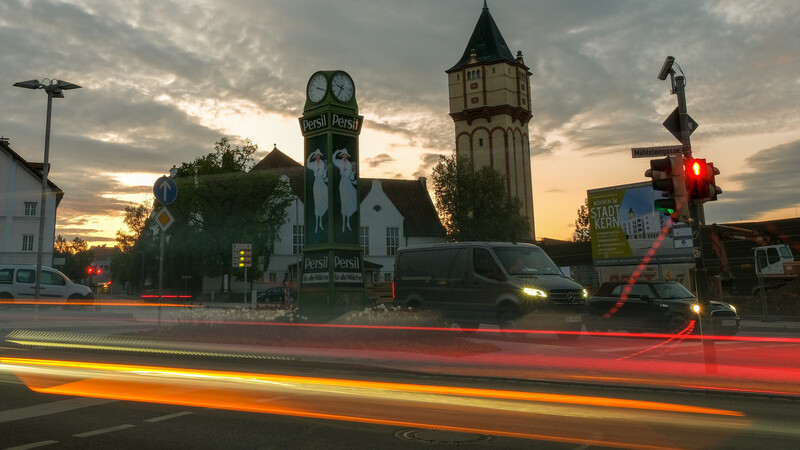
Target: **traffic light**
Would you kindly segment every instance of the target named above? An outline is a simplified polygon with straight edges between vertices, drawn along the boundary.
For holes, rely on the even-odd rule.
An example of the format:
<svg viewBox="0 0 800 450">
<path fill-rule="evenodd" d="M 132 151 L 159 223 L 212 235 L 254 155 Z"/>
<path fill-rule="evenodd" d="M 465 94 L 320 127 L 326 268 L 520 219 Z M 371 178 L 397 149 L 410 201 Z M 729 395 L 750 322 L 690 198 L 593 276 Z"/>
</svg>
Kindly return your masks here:
<svg viewBox="0 0 800 450">
<path fill-rule="evenodd" d="M 234 244 L 233 253 L 233 267 L 237 268 L 241 268 L 252 267 L 252 246 L 249 244 Z"/>
<path fill-rule="evenodd" d="M 650 160 L 650 169 L 645 172 L 645 176 L 652 178 L 652 186 L 654 190 L 662 192 L 663 199 L 656 199 L 654 202 L 655 209 L 673 217 L 674 220 L 684 221 L 689 219 L 688 197 L 687 196 L 683 160 L 682 155 L 675 155 L 660 159 Z"/>
<path fill-rule="evenodd" d="M 690 199 L 697 199 L 702 200 L 708 198 L 710 193 L 708 175 L 708 167 L 705 159 L 690 159 L 685 162 L 684 169 L 685 173 L 686 189 L 688 195 Z"/>
<path fill-rule="evenodd" d="M 718 168 L 714 167 L 713 163 L 707 163 L 707 176 L 709 188 L 709 194 L 708 201 L 713 201 L 717 200 L 717 196 L 722 193 L 722 189 L 716 185 L 715 176 L 720 174 L 720 170 Z"/>
<path fill-rule="evenodd" d="M 89 276 L 94 275 L 94 267 L 90 266 L 88 267 L 87 268 L 87 273 Z"/>
</svg>

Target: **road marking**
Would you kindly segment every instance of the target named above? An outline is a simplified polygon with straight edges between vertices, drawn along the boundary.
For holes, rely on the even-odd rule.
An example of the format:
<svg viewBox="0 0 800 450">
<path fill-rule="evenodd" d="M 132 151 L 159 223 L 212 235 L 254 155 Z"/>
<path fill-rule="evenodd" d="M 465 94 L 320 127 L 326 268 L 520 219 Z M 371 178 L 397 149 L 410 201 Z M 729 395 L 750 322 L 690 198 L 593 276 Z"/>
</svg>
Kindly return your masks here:
<svg viewBox="0 0 800 450">
<path fill-rule="evenodd" d="M 4 411 L 0 411 L 0 423 L 31 418 L 74 410 L 92 406 L 100 405 L 117 401 L 112 399 L 78 398 L 71 399 L 36 405 L 9 410 Z"/>
<path fill-rule="evenodd" d="M 192 412 L 184 411 L 186 412 L 182 412 L 166 415 L 144 420 L 146 422 L 153 423 L 161 421 L 179 417 L 186 415 L 194 414 Z"/>
<path fill-rule="evenodd" d="M 134 427 L 136 425 L 127 424 L 101 429 L 86 432 L 72 435 L 75 437 L 82 437 L 80 438 L 87 437 L 117 431 Z"/>
<path fill-rule="evenodd" d="M 58 441 L 50 440 L 46 441 L 41 441 L 20 446 L 6 449 L 7 450 L 24 450 L 58 443 Z"/>
</svg>

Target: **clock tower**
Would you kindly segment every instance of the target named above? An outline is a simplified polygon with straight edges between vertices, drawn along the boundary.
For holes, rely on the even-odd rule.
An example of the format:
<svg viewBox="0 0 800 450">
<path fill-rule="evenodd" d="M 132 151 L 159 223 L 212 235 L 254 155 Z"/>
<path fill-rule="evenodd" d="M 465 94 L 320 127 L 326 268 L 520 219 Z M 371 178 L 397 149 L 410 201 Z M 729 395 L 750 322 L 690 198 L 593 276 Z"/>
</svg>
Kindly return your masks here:
<svg viewBox="0 0 800 450">
<path fill-rule="evenodd" d="M 359 137 L 363 120 L 358 111 L 353 80 L 345 71 L 336 70 L 314 72 L 307 85 L 306 101 L 300 123 L 305 145 L 305 187 L 304 191 L 305 219 L 305 242 L 300 269 L 299 307 L 304 314 L 318 318 L 330 318 L 349 311 L 362 309 L 368 305 L 364 277 L 362 248 L 359 243 L 359 216 L 358 177 Z"/>
<path fill-rule="evenodd" d="M 531 238 L 535 238 L 530 146 L 528 124 L 532 117 L 530 90 L 530 71 L 523 61 L 522 52 L 512 55 L 484 1 L 483 9 L 462 56 L 454 66 L 446 71 L 448 78 L 450 115 L 454 121 L 457 155 L 470 157 L 476 167 L 490 166 L 505 176 L 507 193 L 521 199 L 522 207 L 520 212 L 528 218 Z"/>
</svg>

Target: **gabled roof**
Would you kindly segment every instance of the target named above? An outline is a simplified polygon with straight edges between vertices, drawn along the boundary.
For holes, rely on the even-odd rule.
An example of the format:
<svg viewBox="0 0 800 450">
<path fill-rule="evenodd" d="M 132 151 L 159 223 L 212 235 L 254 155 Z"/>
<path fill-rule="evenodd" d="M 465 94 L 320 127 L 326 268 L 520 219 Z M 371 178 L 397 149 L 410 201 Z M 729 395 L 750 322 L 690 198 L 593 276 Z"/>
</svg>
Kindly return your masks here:
<svg viewBox="0 0 800 450">
<path fill-rule="evenodd" d="M 473 49 L 479 63 L 490 63 L 500 61 L 507 61 L 511 63 L 518 62 L 509 49 L 496 24 L 490 13 L 485 1 L 484 2 L 484 7 L 463 54 L 461 58 L 448 72 L 456 70 L 468 65 Z"/>
<path fill-rule="evenodd" d="M 424 179 L 412 180 L 388 179 L 379 179 L 383 191 L 404 218 L 404 230 L 406 235 L 421 236 L 439 236 L 444 237 L 446 233 L 429 195 L 425 184 Z M 359 181 L 360 201 L 364 199 L 371 189 L 373 179 L 363 179 Z"/>
<path fill-rule="evenodd" d="M 5 139 L 0 139 L 0 149 L 2 149 L 10 155 L 13 160 L 18 161 L 20 165 L 24 168 L 35 178 L 41 180 L 43 176 L 42 170 L 43 168 L 43 163 L 29 163 L 24 159 L 10 147 L 8 140 L 4 138 Z M 63 198 L 64 192 L 48 178 L 48 185 L 55 194 L 56 196 L 56 205 L 58 205 Z"/>
<path fill-rule="evenodd" d="M 273 150 L 268 153 L 264 158 L 253 167 L 253 169 L 263 170 L 272 169 L 279 169 L 295 167 L 302 167 L 302 165 L 295 161 L 290 157 L 282 152 L 274 146 Z"/>
</svg>

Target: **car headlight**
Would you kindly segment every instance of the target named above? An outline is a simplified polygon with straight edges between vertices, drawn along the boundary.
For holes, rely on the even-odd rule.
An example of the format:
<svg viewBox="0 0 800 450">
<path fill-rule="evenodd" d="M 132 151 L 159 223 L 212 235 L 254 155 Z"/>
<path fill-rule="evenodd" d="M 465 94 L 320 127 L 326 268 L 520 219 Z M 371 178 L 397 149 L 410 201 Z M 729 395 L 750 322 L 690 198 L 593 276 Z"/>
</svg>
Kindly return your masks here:
<svg viewBox="0 0 800 450">
<path fill-rule="evenodd" d="M 534 297 L 539 297 L 546 298 L 548 294 L 544 291 L 540 289 L 525 287 L 524 289 L 523 287 L 523 292 L 528 295 Z"/>
<path fill-rule="evenodd" d="M 733 305 L 729 304 L 728 305 L 733 312 L 736 313 L 737 313 L 737 311 L 735 307 Z"/>
<path fill-rule="evenodd" d="M 698 314 L 700 313 L 701 309 L 699 304 L 693 304 L 691 308 L 692 310 L 693 311 Z"/>
<path fill-rule="evenodd" d="M 588 291 L 584 288 L 582 291 L 583 295 L 583 298 L 586 299 L 590 296 L 589 295 Z"/>
</svg>

